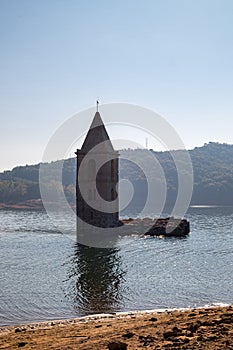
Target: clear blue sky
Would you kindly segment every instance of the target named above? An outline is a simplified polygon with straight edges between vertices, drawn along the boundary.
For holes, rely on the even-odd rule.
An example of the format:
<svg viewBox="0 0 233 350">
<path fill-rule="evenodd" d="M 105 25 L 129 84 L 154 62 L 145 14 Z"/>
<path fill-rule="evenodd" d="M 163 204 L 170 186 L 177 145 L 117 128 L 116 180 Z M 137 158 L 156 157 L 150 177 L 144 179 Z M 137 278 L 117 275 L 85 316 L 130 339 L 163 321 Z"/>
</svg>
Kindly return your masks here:
<svg viewBox="0 0 233 350">
<path fill-rule="evenodd" d="M 176 129 L 189 149 L 209 141 L 233 143 L 233 0 L 139 0 L 100 0 L 96 1 L 64 0 L 35 1 L 27 0 L 0 0 L 0 90 L 0 116 L 1 120 L 0 137 L 0 170 L 8 169 L 20 164 L 29 164 L 39 162 L 49 138 L 53 133 L 69 116 L 93 105 L 98 95 L 102 103 L 121 102 L 133 103 L 152 109 L 167 119 Z"/>
</svg>

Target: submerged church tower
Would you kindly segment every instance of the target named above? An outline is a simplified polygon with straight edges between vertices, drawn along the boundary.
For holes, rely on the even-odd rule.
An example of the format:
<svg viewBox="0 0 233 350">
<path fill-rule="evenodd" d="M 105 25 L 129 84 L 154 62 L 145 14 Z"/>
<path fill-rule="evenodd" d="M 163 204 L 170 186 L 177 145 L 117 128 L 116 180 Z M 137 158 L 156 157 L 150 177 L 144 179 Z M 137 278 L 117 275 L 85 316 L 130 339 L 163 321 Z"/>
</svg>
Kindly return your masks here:
<svg viewBox="0 0 233 350">
<path fill-rule="evenodd" d="M 117 189 L 118 179 L 118 167 L 119 153 L 114 149 L 98 110 L 98 101 L 97 104 L 97 111 L 92 122 L 81 149 L 76 151 L 77 159 L 76 197 L 76 206 L 78 222 L 78 230 L 84 228 L 86 223 L 93 226 L 105 228 L 108 227 L 115 227 L 119 225 L 119 209 Z"/>
</svg>

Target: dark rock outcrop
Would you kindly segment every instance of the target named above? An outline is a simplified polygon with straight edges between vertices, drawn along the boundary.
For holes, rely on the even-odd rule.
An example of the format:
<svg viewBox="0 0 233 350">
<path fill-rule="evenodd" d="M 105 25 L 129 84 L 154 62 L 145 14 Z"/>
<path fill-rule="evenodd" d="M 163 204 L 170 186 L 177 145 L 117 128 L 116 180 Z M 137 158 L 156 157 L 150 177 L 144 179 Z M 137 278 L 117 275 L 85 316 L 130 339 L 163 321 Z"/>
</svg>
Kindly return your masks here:
<svg viewBox="0 0 233 350">
<path fill-rule="evenodd" d="M 189 222 L 185 219 L 166 218 L 164 219 L 160 218 L 162 219 L 157 219 L 155 223 L 145 234 L 145 235 L 152 236 L 160 236 L 160 235 L 168 237 L 182 237 L 188 235 L 190 231 L 190 227 Z"/>
<path fill-rule="evenodd" d="M 122 232 L 125 234 L 136 234 L 148 236 L 154 236 L 177 237 L 183 237 L 188 235 L 190 231 L 190 226 L 189 222 L 185 219 L 170 217 L 165 218 L 157 218 L 159 219 L 145 218 L 141 219 L 139 218 L 133 219 L 131 218 L 122 220 Z"/>
</svg>

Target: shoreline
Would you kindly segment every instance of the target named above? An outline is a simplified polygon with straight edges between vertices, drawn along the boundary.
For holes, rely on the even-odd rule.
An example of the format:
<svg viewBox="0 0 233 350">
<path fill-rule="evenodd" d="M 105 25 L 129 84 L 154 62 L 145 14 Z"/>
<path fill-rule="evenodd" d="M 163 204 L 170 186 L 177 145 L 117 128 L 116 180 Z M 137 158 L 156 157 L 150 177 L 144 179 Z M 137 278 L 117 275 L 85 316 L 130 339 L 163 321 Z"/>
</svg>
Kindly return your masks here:
<svg viewBox="0 0 233 350">
<path fill-rule="evenodd" d="M 77 318 L 30 323 L 13 326 L 8 326 L 0 327 L 0 349 L 16 349 L 21 346 L 27 349 L 43 349 L 47 348 L 52 349 L 109 349 L 110 343 L 114 341 L 126 344 L 125 349 L 137 349 L 141 347 L 148 349 L 171 349 L 175 348 L 184 349 L 233 349 L 233 305 L 225 306 L 212 306 L 196 308 L 166 309 L 147 310 L 127 312 L 118 312 L 114 314 L 104 314 L 90 315 Z"/>
<path fill-rule="evenodd" d="M 223 308 L 228 308 L 228 307 L 233 309 L 233 304 L 223 303 L 208 304 L 201 306 L 192 307 L 170 308 L 166 308 L 146 309 L 142 310 L 122 311 L 115 312 L 109 313 L 104 313 L 90 314 L 83 316 L 72 317 L 70 318 L 53 319 L 38 321 L 34 321 L 18 323 L 6 325 L 0 325 L 0 335 L 2 330 L 10 328 L 20 327 L 41 326 L 51 325 L 51 323 L 56 324 L 62 324 L 62 323 L 66 324 L 71 322 L 76 323 L 85 321 L 86 322 L 94 320 L 100 320 L 108 318 L 112 319 L 116 319 L 124 317 L 137 316 L 141 316 L 153 314 L 159 314 L 177 312 L 185 312 L 199 310 L 203 310 Z"/>
</svg>

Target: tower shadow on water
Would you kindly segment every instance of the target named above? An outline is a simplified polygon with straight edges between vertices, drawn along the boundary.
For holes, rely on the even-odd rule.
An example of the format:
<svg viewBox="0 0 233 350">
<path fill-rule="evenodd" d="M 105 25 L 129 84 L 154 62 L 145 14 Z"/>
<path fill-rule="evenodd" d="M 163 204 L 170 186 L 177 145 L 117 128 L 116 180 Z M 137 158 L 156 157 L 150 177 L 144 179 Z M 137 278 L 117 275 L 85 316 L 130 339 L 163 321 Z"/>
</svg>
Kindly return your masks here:
<svg viewBox="0 0 233 350">
<path fill-rule="evenodd" d="M 66 282 L 67 284 L 66 297 L 72 301 L 74 308 L 79 316 L 84 315 L 100 313 L 111 313 L 119 310 L 123 299 L 122 295 L 124 278 L 125 273 L 122 268 L 121 261 L 117 248 L 97 248 L 76 244 L 74 249 L 74 253 L 69 262 L 68 275 Z"/>
</svg>

